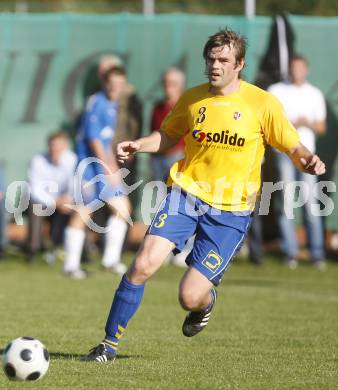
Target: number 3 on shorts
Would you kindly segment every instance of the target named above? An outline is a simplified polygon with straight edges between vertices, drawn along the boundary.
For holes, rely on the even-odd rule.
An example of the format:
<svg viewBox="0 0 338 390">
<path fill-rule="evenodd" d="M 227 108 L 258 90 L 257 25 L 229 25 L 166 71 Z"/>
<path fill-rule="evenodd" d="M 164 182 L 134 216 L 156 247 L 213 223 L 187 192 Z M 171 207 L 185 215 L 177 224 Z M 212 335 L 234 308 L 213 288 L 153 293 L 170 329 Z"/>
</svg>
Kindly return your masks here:
<svg viewBox="0 0 338 390">
<path fill-rule="evenodd" d="M 157 228 L 161 228 L 163 227 L 168 216 L 167 213 L 164 213 L 160 215 L 158 219 L 158 222 L 153 225 Z"/>
</svg>

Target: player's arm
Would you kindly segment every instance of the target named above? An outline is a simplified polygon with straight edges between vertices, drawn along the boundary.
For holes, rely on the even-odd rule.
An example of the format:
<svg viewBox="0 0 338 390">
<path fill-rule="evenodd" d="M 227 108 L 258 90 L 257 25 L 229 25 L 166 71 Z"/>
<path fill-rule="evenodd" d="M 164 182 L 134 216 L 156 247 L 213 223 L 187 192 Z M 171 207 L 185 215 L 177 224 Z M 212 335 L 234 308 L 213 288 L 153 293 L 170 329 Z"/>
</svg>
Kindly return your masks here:
<svg viewBox="0 0 338 390">
<path fill-rule="evenodd" d="M 106 152 L 102 143 L 100 139 L 100 132 L 104 126 L 104 123 L 101 122 L 101 118 L 105 115 L 104 107 L 98 104 L 98 102 L 94 100 L 87 102 L 87 109 L 85 113 L 84 124 L 84 133 L 87 140 L 89 146 L 94 156 L 100 161 L 106 175 L 110 177 L 114 176 L 112 184 L 118 184 L 120 180 L 119 176 L 114 174 L 119 171 L 119 168 L 117 162 L 112 153 L 111 154 Z"/>
<path fill-rule="evenodd" d="M 177 141 L 169 137 L 165 132 L 160 130 L 152 132 L 149 136 L 143 137 L 134 141 L 125 141 L 118 144 L 117 149 L 117 160 L 122 163 L 128 160 L 133 154 L 138 153 L 152 153 L 163 152 L 175 145 Z"/>
<path fill-rule="evenodd" d="M 89 142 L 89 145 L 92 151 L 96 158 L 103 162 L 106 165 L 112 170 L 115 171 L 118 169 L 118 166 L 115 159 L 114 159 L 112 155 L 111 156 L 106 153 L 102 144 L 100 140 L 96 139 L 94 139 Z"/>
<path fill-rule="evenodd" d="M 316 175 L 320 175 L 324 174 L 326 170 L 324 162 L 316 155 L 311 153 L 303 144 L 299 143 L 287 153 L 290 158 L 295 166 L 301 171 L 309 174 Z"/>
</svg>

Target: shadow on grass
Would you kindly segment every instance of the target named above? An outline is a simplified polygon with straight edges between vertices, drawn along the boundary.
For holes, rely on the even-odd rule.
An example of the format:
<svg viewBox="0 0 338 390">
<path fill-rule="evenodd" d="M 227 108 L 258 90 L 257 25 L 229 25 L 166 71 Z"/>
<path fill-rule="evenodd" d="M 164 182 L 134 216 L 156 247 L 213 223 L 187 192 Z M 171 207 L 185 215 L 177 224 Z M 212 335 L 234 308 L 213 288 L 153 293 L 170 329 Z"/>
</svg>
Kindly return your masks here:
<svg viewBox="0 0 338 390">
<path fill-rule="evenodd" d="M 84 355 L 82 354 L 66 353 L 58 352 L 50 352 L 50 356 L 52 359 L 69 360 L 78 360 Z M 116 358 L 117 360 L 122 359 L 136 359 L 141 358 L 141 355 L 126 355 L 120 354 L 122 355 L 117 355 Z"/>
<path fill-rule="evenodd" d="M 280 284 L 280 282 L 275 280 L 269 280 L 249 279 L 226 279 L 225 281 L 224 279 L 224 284 L 229 285 L 238 286 L 255 287 L 268 288 L 276 286 Z"/>
<path fill-rule="evenodd" d="M 50 356 L 52 359 L 69 360 L 80 360 L 80 358 L 84 355 L 82 354 L 71 353 L 55 352 L 50 352 Z M 122 359 L 138 359 L 142 357 L 141 355 L 132 355 L 120 354 L 122 355 L 117 355 L 116 360 Z M 4 349 L 0 349 L 0 355 L 2 355 L 4 351 Z"/>
</svg>

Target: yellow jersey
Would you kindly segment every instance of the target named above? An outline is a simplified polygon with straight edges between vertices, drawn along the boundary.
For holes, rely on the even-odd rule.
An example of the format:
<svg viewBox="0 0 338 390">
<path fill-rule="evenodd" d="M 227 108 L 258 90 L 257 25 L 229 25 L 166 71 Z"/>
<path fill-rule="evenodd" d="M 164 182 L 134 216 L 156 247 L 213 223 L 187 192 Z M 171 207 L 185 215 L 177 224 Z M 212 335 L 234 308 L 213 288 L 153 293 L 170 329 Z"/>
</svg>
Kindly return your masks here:
<svg viewBox="0 0 338 390">
<path fill-rule="evenodd" d="M 299 143 L 299 135 L 287 118 L 281 105 L 273 95 L 253 85 L 241 80 L 238 91 L 227 96 L 214 95 L 209 92 L 209 83 L 203 84 L 186 91 L 162 123 L 161 128 L 170 138 L 177 141 L 183 136 L 185 141 L 185 157 L 174 164 L 171 168 L 168 182 L 169 186 L 174 183 L 187 192 L 197 197 L 213 207 L 227 211 L 246 211 L 253 210 L 257 194 L 260 188 L 261 164 L 267 144 L 283 152 L 289 151 Z"/>
</svg>

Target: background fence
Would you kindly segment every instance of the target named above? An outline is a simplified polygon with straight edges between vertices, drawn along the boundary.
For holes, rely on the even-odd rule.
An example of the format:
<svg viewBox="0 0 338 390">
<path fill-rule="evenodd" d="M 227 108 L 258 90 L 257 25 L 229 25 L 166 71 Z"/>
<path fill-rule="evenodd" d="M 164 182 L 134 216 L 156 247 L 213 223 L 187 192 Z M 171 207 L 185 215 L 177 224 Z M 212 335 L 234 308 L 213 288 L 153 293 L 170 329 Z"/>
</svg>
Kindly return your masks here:
<svg viewBox="0 0 338 390">
<path fill-rule="evenodd" d="M 130 81 L 136 88 L 144 103 L 145 125 L 143 131 L 148 132 L 150 107 L 155 99 L 159 97 L 161 73 L 169 66 L 177 65 L 186 71 L 188 86 L 204 82 L 204 67 L 202 57 L 202 49 L 207 37 L 221 27 L 228 26 L 248 36 L 249 44 L 246 69 L 244 75 L 248 81 L 254 81 L 261 56 L 265 51 L 270 31 L 271 19 L 267 17 L 257 17 L 251 21 L 241 17 L 226 17 L 174 14 L 149 17 L 127 14 L 101 15 L 44 14 L 0 14 L 0 50 L 1 54 L 0 69 L 0 125 L 1 159 L 5 160 L 7 182 L 25 179 L 27 163 L 32 154 L 45 148 L 46 135 L 66 122 L 70 124 L 83 105 L 83 85 L 89 71 L 103 53 L 115 53 L 124 60 Z M 336 45 L 338 34 L 338 18 L 289 17 L 296 34 L 296 49 L 308 58 L 311 70 L 310 81 L 322 89 L 327 99 L 329 112 L 329 131 L 327 136 L 319 141 L 319 151 L 329 166 L 328 176 L 337 182 L 338 172 L 337 154 L 338 142 L 338 53 Z M 338 229 L 338 210 L 327 221 L 329 229 Z"/>
</svg>

